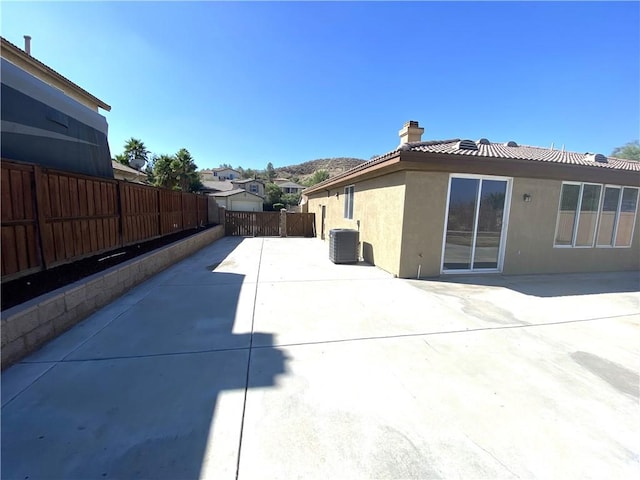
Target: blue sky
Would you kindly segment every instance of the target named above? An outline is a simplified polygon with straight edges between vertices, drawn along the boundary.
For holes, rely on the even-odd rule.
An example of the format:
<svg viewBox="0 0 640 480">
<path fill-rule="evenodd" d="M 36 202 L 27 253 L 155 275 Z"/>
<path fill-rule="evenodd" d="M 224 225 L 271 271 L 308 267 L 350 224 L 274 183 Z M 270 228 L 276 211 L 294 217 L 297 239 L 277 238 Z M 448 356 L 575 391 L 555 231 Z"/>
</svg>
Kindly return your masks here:
<svg viewBox="0 0 640 480">
<path fill-rule="evenodd" d="M 610 154 L 613 148 L 638 138 L 640 130 L 640 4 L 636 2 L 471 2 L 351 2 L 250 2 L 49 2 L 1 2 L 2 36 L 22 47 L 24 33 L 33 36 L 31 54 L 112 106 L 107 118 L 112 156 L 120 152 L 127 137 L 141 138 L 153 153 L 174 153 L 183 146 L 190 150 L 200 168 L 215 167 L 222 163 L 263 169 L 269 161 L 277 167 L 319 158 L 346 156 L 368 159 L 398 146 L 398 131 L 406 120 L 418 120 L 425 129 L 423 140 L 485 137 L 493 141 L 514 140 L 521 144 L 562 147 L 572 151 Z"/>
</svg>

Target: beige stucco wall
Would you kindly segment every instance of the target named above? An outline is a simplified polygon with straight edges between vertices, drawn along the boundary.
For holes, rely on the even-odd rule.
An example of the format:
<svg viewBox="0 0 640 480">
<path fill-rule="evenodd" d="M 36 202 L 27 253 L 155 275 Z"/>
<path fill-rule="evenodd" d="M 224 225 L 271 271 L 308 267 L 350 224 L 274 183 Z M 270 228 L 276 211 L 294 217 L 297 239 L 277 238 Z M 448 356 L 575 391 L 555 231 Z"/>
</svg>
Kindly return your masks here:
<svg viewBox="0 0 640 480">
<path fill-rule="evenodd" d="M 321 205 L 327 205 L 325 232 L 327 241 L 332 228 L 358 228 L 356 221 L 360 219 L 360 237 L 364 259 L 385 270 L 404 278 L 416 278 L 420 265 L 420 277 L 440 276 L 442 246 L 449 177 L 448 173 L 426 172 L 397 172 L 385 176 L 355 184 L 354 220 L 343 219 L 343 187 L 331 190 L 328 198 L 326 192 L 312 196 L 309 200 L 309 212 L 316 213 L 316 226 L 319 237 L 321 230 Z M 546 180 L 515 177 L 512 181 L 512 191 L 505 246 L 503 274 L 556 273 L 640 270 L 640 213 L 636 214 L 634 233 L 631 248 L 558 248 L 553 246 L 562 182 L 558 180 Z M 531 202 L 523 202 L 524 193 L 531 195 Z M 340 198 L 336 198 L 335 193 L 340 192 Z"/>
<path fill-rule="evenodd" d="M 264 196 L 265 194 L 265 187 L 263 183 L 255 181 L 251 181 L 253 182 L 249 182 L 242 184 L 237 184 L 236 186 L 252 193 L 259 194 L 257 195 Z M 253 192 L 251 189 L 252 185 L 257 187 L 257 191 Z"/>
<path fill-rule="evenodd" d="M 440 272 L 444 224 L 449 177 L 448 173 L 414 172 L 409 172 L 407 176 L 401 262 L 399 272 L 399 276 L 404 278 L 417 277 L 419 265 L 421 277 L 439 276 Z"/>
<path fill-rule="evenodd" d="M 636 223 L 631 248 L 553 248 L 562 181 L 519 178 L 513 180 L 513 190 L 503 273 L 510 274 L 605 271 L 640 270 L 640 250 L 638 220 L 636 213 Z M 531 202 L 523 202 L 523 196 L 526 192 L 532 196 Z"/>
<path fill-rule="evenodd" d="M 321 210 L 322 205 L 326 205 L 325 240 L 329 240 L 330 229 L 339 228 L 358 229 L 358 219 L 360 223 L 361 256 L 367 261 L 393 274 L 398 274 L 400 262 L 403 211 L 405 191 L 405 172 L 398 172 L 386 176 L 358 183 L 355 187 L 354 198 L 354 215 L 352 220 L 343 218 L 344 200 L 344 187 L 330 190 L 328 196 L 326 191 L 309 197 L 308 211 L 315 214 L 317 235 L 320 236 L 322 219 Z"/>
</svg>

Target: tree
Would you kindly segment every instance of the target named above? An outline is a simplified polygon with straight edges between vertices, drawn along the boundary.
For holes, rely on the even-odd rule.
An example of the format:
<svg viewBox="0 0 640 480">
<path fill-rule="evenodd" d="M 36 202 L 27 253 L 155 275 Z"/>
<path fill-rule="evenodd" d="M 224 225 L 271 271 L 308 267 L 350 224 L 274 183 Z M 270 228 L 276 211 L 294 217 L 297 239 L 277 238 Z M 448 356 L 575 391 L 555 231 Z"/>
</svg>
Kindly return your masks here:
<svg viewBox="0 0 640 480">
<path fill-rule="evenodd" d="M 313 175 L 305 181 L 305 185 L 310 187 L 328 179 L 329 179 L 329 172 L 326 170 L 318 170 L 313 173 Z"/>
<path fill-rule="evenodd" d="M 161 155 L 153 158 L 153 163 L 152 176 L 154 185 L 170 189 L 191 192 L 197 191 L 203 187 L 197 172 L 197 166 L 188 149 L 182 148 L 174 155 Z"/>
<path fill-rule="evenodd" d="M 155 185 L 155 182 L 154 167 L 157 156 L 153 155 L 149 161 L 147 163 L 145 167 L 144 172 L 147 176 L 147 182 L 152 185 Z"/>
<path fill-rule="evenodd" d="M 162 154 L 154 158 L 153 169 L 154 185 L 165 188 L 174 189 L 177 184 L 172 165 L 174 158 L 174 156 Z"/>
<path fill-rule="evenodd" d="M 126 141 L 124 148 L 124 154 L 128 159 L 127 165 L 135 166 L 137 162 L 141 162 L 140 169 L 142 166 L 148 160 L 149 152 L 143 142 L 139 139 L 131 137 L 130 139 Z"/>
<path fill-rule="evenodd" d="M 277 185 L 272 183 L 268 183 L 265 188 L 265 202 L 270 208 L 275 204 L 280 202 L 283 194 L 281 188 Z"/>
<path fill-rule="evenodd" d="M 192 184 L 195 185 L 200 184 L 199 177 L 196 171 L 197 167 L 188 149 L 182 148 L 174 155 L 171 167 L 175 176 L 175 185 L 181 190 L 185 192 L 191 191 Z"/>
<path fill-rule="evenodd" d="M 637 139 L 624 145 L 620 147 L 616 147 L 610 155 L 617 158 L 640 161 L 640 143 Z"/>
<path fill-rule="evenodd" d="M 270 161 L 267 165 L 266 170 L 266 174 L 267 180 L 272 183 L 276 176 L 276 172 L 271 162 Z"/>
<path fill-rule="evenodd" d="M 290 206 L 294 206 L 299 204 L 301 195 L 300 193 L 290 193 L 286 194 L 282 194 L 280 201 L 286 205 Z"/>
</svg>

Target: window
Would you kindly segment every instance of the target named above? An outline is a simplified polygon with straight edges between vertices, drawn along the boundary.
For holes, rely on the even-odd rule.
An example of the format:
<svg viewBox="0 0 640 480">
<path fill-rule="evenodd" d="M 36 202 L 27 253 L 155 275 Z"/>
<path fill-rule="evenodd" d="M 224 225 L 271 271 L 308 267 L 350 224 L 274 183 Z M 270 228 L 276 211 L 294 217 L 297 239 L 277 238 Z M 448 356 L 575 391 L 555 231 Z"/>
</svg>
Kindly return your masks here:
<svg viewBox="0 0 640 480">
<path fill-rule="evenodd" d="M 250 187 L 250 192 L 257 193 L 258 191 L 258 186 L 255 184 L 251 184 Z"/>
<path fill-rule="evenodd" d="M 349 219 L 353 219 L 353 215 L 354 193 L 354 185 L 345 187 L 344 192 L 344 218 Z"/>
<path fill-rule="evenodd" d="M 634 188 L 613 186 L 606 186 L 604 196 L 602 207 L 600 214 L 600 223 L 598 229 L 596 246 L 601 247 L 629 247 L 631 243 L 636 213 L 638 197 L 638 189 Z"/>
<path fill-rule="evenodd" d="M 603 191 L 603 185 L 582 183 L 563 183 L 556 228 L 556 233 L 554 245 L 558 247 L 587 247 L 600 246 L 609 246 L 628 247 L 631 243 L 638 197 L 638 189 L 629 187 L 605 186 Z"/>
</svg>

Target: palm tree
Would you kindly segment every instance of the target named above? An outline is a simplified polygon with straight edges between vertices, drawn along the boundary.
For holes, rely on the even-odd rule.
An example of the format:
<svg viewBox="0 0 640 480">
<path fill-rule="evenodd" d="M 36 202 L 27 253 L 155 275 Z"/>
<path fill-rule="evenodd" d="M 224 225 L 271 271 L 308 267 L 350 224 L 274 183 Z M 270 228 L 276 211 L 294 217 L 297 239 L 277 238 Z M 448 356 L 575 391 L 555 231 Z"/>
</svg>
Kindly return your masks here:
<svg viewBox="0 0 640 480">
<path fill-rule="evenodd" d="M 176 180 L 172 165 L 175 161 L 175 157 L 173 156 L 163 154 L 155 158 L 153 169 L 154 184 L 161 187 L 173 189 L 176 185 Z"/>
<path fill-rule="evenodd" d="M 142 140 L 131 137 L 130 139 L 126 141 L 124 149 L 124 153 L 127 157 L 130 165 L 138 168 L 139 169 L 147 162 L 149 153 Z"/>
<path fill-rule="evenodd" d="M 188 150 L 182 147 L 174 156 L 174 160 L 172 163 L 173 170 L 176 176 L 177 182 L 180 189 L 185 192 L 190 191 L 190 186 L 194 179 L 194 176 L 197 176 L 196 170 L 197 168 L 193 158 Z"/>
</svg>

